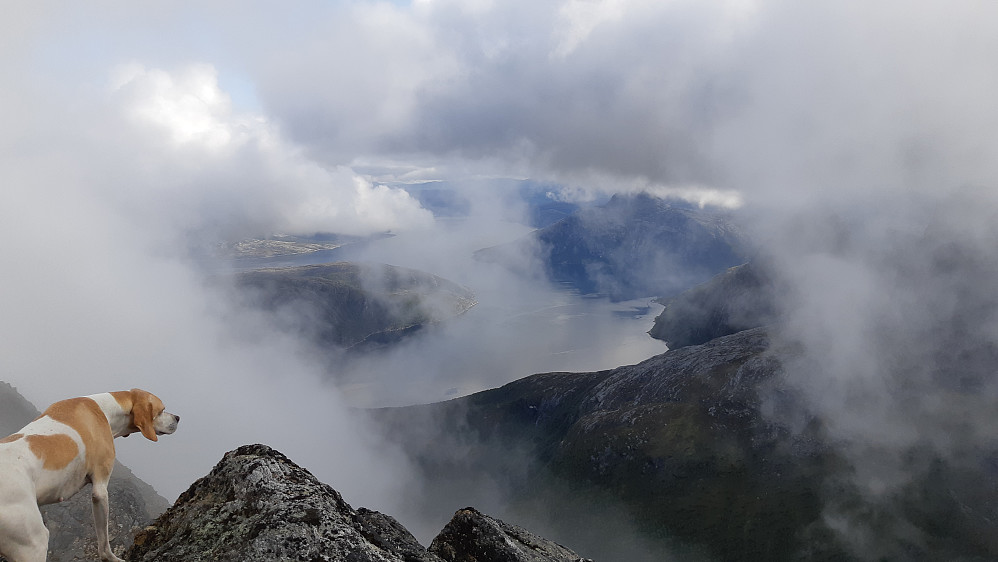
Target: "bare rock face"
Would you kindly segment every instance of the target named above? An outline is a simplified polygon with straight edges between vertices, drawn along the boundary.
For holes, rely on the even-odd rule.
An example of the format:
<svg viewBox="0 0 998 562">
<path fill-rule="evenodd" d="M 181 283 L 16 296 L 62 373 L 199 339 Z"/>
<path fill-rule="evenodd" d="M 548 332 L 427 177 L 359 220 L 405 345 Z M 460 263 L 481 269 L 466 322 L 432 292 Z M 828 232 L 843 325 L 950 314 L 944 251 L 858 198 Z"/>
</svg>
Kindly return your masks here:
<svg viewBox="0 0 998 562">
<path fill-rule="evenodd" d="M 458 511 L 450 522 L 433 541 L 429 550 L 447 562 L 593 562 L 582 558 L 574 552 L 549 540 L 539 537 L 520 527 L 495 519 L 469 507 Z"/>
<path fill-rule="evenodd" d="M 358 520 L 362 534 L 377 547 L 400 555 L 405 562 L 441 562 L 440 558 L 428 552 L 411 534 L 408 530 L 392 517 L 382 513 L 364 508 L 359 508 L 357 512 Z"/>
<path fill-rule="evenodd" d="M 196 482 L 180 496 L 174 506 L 136 537 L 134 545 L 125 558 L 133 562 L 253 561 L 295 560 L 310 561 L 403 562 L 403 555 L 390 550 L 391 544 L 376 545 L 367 539 L 358 513 L 349 506 L 335 490 L 319 481 L 309 472 L 293 463 L 282 454 L 264 445 L 248 445 L 227 453 L 209 474 Z"/>
<path fill-rule="evenodd" d="M 167 512 L 135 537 L 135 544 L 124 557 L 132 562 L 264 561 L 287 560 L 318 562 L 440 562 L 446 561 L 577 562 L 582 558 L 569 550 L 512 525 L 508 525 L 469 509 L 460 511 L 428 551 L 397 521 L 388 515 L 365 509 L 355 510 L 343 500 L 340 494 L 280 453 L 264 445 L 248 445 L 227 453 L 209 474 L 192 485 Z"/>
</svg>

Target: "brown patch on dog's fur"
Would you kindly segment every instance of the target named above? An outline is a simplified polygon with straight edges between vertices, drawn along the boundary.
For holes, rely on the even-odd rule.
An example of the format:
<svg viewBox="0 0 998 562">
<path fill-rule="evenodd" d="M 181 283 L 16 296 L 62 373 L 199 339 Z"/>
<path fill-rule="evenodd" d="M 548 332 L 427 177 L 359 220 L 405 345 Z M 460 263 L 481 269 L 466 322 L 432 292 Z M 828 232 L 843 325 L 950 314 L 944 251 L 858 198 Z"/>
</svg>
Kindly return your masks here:
<svg viewBox="0 0 998 562">
<path fill-rule="evenodd" d="M 89 398 L 82 397 L 64 400 L 51 405 L 43 414 L 76 430 L 84 444 L 87 473 L 94 476 L 99 480 L 106 480 L 111 473 L 115 456 L 113 438 L 107 418 L 96 402 Z"/>
<path fill-rule="evenodd" d="M 24 434 L 16 433 L 0 439 L 0 444 L 6 443 L 10 443 L 18 440 L 22 438 Z"/>
<path fill-rule="evenodd" d="M 33 434 L 26 437 L 30 449 L 37 457 L 43 461 L 43 468 L 47 470 L 60 470 L 64 468 L 78 456 L 79 450 L 75 441 L 66 434 L 57 434 L 45 435 Z"/>
</svg>

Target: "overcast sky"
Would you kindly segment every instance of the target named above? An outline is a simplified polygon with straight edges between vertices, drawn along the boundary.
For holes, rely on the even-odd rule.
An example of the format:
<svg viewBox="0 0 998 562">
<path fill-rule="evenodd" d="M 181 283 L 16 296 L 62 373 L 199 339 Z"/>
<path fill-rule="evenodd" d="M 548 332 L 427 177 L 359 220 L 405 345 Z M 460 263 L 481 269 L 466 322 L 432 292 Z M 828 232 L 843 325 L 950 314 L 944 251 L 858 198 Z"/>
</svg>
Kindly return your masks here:
<svg viewBox="0 0 998 562">
<path fill-rule="evenodd" d="M 434 217 L 395 183 L 438 179 L 474 183 L 473 199 L 483 199 L 481 178 L 528 178 L 562 185 L 567 195 L 644 189 L 742 204 L 757 240 L 790 287 L 784 309 L 794 337 L 811 349 L 811 367 L 790 373 L 820 411 L 845 441 L 910 442 L 911 418 L 922 418 L 930 435 L 949 412 L 944 406 L 904 407 L 891 394 L 900 365 L 882 358 L 909 355 L 927 340 L 968 329 L 939 322 L 968 310 L 984 311 L 969 324 L 983 347 L 998 339 L 993 250 L 998 168 L 998 3 L 990 1 L 566 0 L 415 0 L 411 2 L 13 2 L 0 19 L 0 323 L 0 373 L 40 405 L 68 395 L 139 386 L 157 390 L 186 420 L 181 432 L 152 448 L 127 444 L 154 465 L 185 455 L 199 459 L 173 480 L 144 467 L 173 496 L 231 446 L 266 439 L 298 461 L 324 466 L 339 488 L 370 496 L 390 489 L 398 474 L 368 468 L 402 462 L 356 428 L 296 343 L 230 327 L 256 325 L 218 302 L 185 260 L 190 250 L 219 241 L 275 232 L 432 232 Z M 317 435 L 358 451 L 346 462 L 310 447 Z M 935 389 L 929 361 L 921 361 L 917 388 Z M 881 397 L 862 407 L 850 401 L 858 388 Z M 183 432 L 215 433 L 221 437 L 195 444 Z M 295 411 L 322 411 L 323 421 L 288 417 Z M 982 418 L 967 435 L 983 435 L 992 428 Z M 994 406 L 990 390 L 974 406 Z M 200 419 L 196 411 L 215 411 L 218 419 Z M 245 389 L 260 383 L 267 398 Z M 387 498 L 363 497 L 376 507 Z M 884 434 L 867 437 L 871 423 Z"/>
</svg>

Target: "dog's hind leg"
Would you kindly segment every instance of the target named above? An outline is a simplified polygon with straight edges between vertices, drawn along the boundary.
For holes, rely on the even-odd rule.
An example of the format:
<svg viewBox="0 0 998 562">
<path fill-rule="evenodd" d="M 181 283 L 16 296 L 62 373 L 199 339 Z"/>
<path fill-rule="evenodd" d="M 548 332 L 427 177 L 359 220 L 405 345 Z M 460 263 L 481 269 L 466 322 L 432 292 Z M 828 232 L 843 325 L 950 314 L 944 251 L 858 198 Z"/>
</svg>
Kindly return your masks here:
<svg viewBox="0 0 998 562">
<path fill-rule="evenodd" d="M 107 485 L 107 480 L 101 481 L 94 481 L 92 487 L 93 516 L 95 528 L 97 536 L 97 543 L 100 559 L 106 562 L 125 562 L 113 554 L 109 542 L 108 526 L 109 514 L 109 505 Z"/>
<path fill-rule="evenodd" d="M 29 503 L 23 503 L 5 506 L 0 510 L 0 552 L 11 562 L 45 562 L 48 548 L 49 531 L 45 526 L 40 512 L 32 496 Z"/>
</svg>

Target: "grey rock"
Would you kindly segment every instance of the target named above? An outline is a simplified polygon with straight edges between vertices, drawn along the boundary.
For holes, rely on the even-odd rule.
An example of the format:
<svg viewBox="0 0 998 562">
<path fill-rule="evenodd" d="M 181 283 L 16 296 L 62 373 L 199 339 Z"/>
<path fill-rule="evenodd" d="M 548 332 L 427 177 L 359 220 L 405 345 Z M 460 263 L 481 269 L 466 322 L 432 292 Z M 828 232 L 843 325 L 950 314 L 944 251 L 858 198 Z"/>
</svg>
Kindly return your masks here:
<svg viewBox="0 0 998 562">
<path fill-rule="evenodd" d="M 427 550 L 395 518 L 372 510 L 351 508 L 339 493 L 278 452 L 264 445 L 246 445 L 226 454 L 208 475 L 194 483 L 177 501 L 175 505 L 135 537 L 135 544 L 124 556 L 133 562 L 264 561 L 385 562 L 503 561 L 508 562 L 575 562 L 583 560 L 570 550 L 513 525 L 506 524 L 470 509 L 461 510 L 433 543 L 433 549 Z"/>
<path fill-rule="evenodd" d="M 280 560 L 372 562 L 401 562 L 405 560 L 402 554 L 391 551 L 389 541 L 379 546 L 368 540 L 357 512 L 350 507 L 334 489 L 318 481 L 311 473 L 295 464 L 282 454 L 264 445 L 247 445 L 227 453 L 208 475 L 200 479 L 178 498 L 174 506 L 138 535 L 126 558 L 134 562 L 147 561 L 271 561 Z"/>
<path fill-rule="evenodd" d="M 518 526 L 509 524 L 481 513 L 470 506 L 456 512 L 453 518 L 433 541 L 429 550 L 448 562 L 593 562 L 583 558 L 568 548 L 533 534 Z"/>
<path fill-rule="evenodd" d="M 357 520 L 361 533 L 374 544 L 383 549 L 400 555 L 405 562 L 440 562 L 440 558 L 429 552 L 411 535 L 407 529 L 391 516 L 375 511 L 360 507 L 357 511 Z"/>
</svg>

